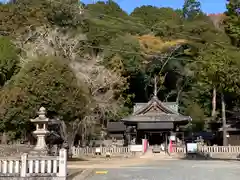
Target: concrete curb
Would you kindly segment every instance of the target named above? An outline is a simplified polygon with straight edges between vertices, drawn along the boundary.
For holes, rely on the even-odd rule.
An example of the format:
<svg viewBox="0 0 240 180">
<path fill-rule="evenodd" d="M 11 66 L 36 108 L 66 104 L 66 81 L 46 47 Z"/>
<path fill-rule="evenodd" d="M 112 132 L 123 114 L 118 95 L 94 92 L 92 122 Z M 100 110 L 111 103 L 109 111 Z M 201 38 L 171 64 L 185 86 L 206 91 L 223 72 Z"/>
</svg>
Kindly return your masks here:
<svg viewBox="0 0 240 180">
<path fill-rule="evenodd" d="M 86 178 L 87 178 L 93 174 L 94 170 L 95 169 L 86 169 L 84 170 L 80 173 L 72 178 L 72 180 L 86 180 Z"/>
<path fill-rule="evenodd" d="M 67 179 L 70 180 L 71 180 L 76 176 L 82 173 L 83 171 L 84 170 L 81 170 L 77 171 L 67 176 Z"/>
</svg>

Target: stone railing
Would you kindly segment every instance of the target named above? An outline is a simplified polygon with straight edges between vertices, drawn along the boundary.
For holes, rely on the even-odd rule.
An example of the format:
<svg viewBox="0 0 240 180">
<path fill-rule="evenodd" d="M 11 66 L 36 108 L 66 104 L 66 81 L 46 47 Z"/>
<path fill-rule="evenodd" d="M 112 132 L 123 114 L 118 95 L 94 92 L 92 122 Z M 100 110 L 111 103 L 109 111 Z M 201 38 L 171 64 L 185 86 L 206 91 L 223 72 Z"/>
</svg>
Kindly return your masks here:
<svg viewBox="0 0 240 180">
<path fill-rule="evenodd" d="M 240 153 L 240 146 L 203 146 L 199 145 L 198 148 L 198 152 L 205 153 Z M 186 153 L 186 147 L 184 146 L 180 146 L 182 147 L 173 147 L 173 153 Z"/>
<path fill-rule="evenodd" d="M 128 147 L 83 147 L 85 148 L 78 147 L 72 147 L 72 149 L 71 149 L 73 157 L 77 157 L 85 155 L 95 155 L 95 153 L 100 153 L 102 155 L 107 155 L 105 154 L 109 153 L 114 156 L 114 155 L 118 155 L 131 153 L 130 148 Z"/>
<path fill-rule="evenodd" d="M 173 150 L 173 153 L 186 153 L 186 147 L 184 146 L 178 147 L 180 146 L 174 146 L 172 150 Z"/>
<path fill-rule="evenodd" d="M 55 179 L 64 180 L 68 179 L 67 178 L 67 152 L 65 149 L 61 149 L 59 153 L 59 156 L 30 156 L 26 153 L 22 154 L 20 158 L 14 157 L 1 157 L 0 160 L 0 177 L 10 177 L 13 179 L 17 177 L 25 178 L 26 177 L 51 177 Z"/>
<path fill-rule="evenodd" d="M 240 146 L 198 146 L 198 151 L 204 153 L 240 153 Z"/>
</svg>

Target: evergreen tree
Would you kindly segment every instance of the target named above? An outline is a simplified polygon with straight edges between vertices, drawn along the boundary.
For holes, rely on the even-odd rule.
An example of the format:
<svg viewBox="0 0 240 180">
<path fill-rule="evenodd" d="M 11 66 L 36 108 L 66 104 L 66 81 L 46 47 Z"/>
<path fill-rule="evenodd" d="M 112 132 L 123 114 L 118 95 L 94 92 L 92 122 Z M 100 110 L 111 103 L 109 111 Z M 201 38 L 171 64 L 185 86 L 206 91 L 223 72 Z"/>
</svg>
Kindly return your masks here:
<svg viewBox="0 0 240 180">
<path fill-rule="evenodd" d="M 197 0 L 185 0 L 183 7 L 183 17 L 186 19 L 193 19 L 197 16 L 201 14 L 202 14 L 201 7 L 201 3 Z"/>
<path fill-rule="evenodd" d="M 240 47 L 240 25 L 239 27 L 240 21 L 240 16 L 239 18 L 240 12 L 240 1 L 238 0 L 229 0 L 227 4 L 227 10 L 225 13 L 226 17 L 224 22 L 225 28 L 226 33 L 227 33 L 230 38 L 233 45 L 237 47 Z"/>
</svg>

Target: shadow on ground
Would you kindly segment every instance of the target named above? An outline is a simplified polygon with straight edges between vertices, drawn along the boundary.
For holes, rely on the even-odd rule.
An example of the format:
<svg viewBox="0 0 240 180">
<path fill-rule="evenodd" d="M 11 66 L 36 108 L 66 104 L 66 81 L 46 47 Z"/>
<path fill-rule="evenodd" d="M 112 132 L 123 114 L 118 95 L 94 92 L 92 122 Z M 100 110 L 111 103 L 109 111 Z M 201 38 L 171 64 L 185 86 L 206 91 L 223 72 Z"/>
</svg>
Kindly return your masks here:
<svg viewBox="0 0 240 180">
<path fill-rule="evenodd" d="M 211 161 L 215 160 L 220 161 L 240 161 L 240 154 L 235 158 L 215 158 L 210 156 L 210 154 L 196 153 L 192 154 L 188 154 L 184 157 L 180 159 L 185 160 L 211 160 Z"/>
<path fill-rule="evenodd" d="M 88 159 L 82 158 L 69 158 L 68 160 L 69 162 L 82 161 L 90 161 Z"/>
<path fill-rule="evenodd" d="M 83 169 L 76 169 L 78 170 L 74 169 L 69 169 L 68 171 L 68 175 L 67 179 L 70 180 L 71 180 L 75 177 L 83 172 Z"/>
</svg>

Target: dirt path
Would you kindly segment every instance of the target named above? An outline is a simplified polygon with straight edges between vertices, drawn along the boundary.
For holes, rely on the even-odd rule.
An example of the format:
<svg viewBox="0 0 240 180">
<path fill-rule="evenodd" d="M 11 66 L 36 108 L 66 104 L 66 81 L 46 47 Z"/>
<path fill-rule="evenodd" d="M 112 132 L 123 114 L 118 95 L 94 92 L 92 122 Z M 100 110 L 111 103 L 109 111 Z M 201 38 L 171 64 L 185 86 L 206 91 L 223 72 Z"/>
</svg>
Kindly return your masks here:
<svg viewBox="0 0 240 180">
<path fill-rule="evenodd" d="M 68 164 L 68 168 L 73 169 L 77 169 L 82 168 L 80 169 L 97 168 L 114 168 L 126 166 L 129 166 L 143 164 L 149 162 L 149 160 L 148 159 L 132 158 L 130 159 L 118 159 L 106 160 L 102 160 L 96 161 L 98 160 L 90 161 L 83 161 L 69 162 Z"/>
</svg>

